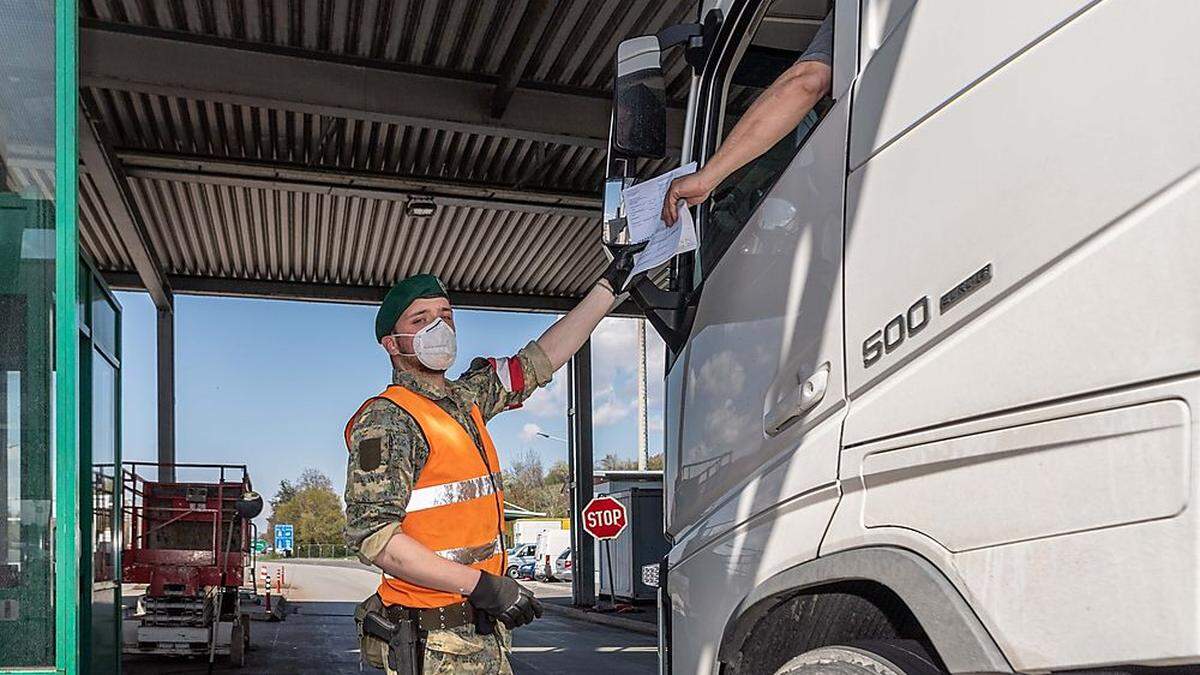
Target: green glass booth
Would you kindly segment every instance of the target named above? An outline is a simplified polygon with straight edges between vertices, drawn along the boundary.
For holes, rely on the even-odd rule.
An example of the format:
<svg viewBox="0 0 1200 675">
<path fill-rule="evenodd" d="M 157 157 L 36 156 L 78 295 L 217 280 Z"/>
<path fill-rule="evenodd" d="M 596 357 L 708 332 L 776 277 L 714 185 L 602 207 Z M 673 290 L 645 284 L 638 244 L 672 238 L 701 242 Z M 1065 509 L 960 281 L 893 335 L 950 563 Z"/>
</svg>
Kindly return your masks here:
<svg viewBox="0 0 1200 675">
<path fill-rule="evenodd" d="M 122 525 L 114 474 L 120 460 L 120 307 L 90 264 L 79 255 L 77 219 L 77 4 L 75 0 L 0 0 L 0 203 L 0 454 L 0 638 L 0 673 L 115 673 L 120 671 L 120 557 Z"/>
</svg>

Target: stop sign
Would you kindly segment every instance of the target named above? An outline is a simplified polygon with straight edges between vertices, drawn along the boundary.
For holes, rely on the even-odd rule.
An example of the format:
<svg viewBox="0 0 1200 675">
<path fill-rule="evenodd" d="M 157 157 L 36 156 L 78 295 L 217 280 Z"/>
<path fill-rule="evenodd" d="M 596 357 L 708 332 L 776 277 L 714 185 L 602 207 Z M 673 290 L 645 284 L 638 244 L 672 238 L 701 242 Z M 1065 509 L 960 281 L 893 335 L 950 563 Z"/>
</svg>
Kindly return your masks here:
<svg viewBox="0 0 1200 675">
<path fill-rule="evenodd" d="M 628 521 L 625 507 L 618 501 L 610 497 L 604 496 L 593 498 L 582 511 L 583 527 L 586 532 L 598 540 L 612 539 L 618 536 L 625 528 Z"/>
</svg>

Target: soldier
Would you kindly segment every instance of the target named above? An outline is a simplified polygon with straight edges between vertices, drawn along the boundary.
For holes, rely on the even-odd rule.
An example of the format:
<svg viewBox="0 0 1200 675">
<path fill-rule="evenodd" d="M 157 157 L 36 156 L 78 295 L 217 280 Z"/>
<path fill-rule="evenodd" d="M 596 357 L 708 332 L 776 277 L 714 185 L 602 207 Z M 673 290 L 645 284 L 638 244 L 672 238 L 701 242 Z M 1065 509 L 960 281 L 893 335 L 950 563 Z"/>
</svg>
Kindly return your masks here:
<svg viewBox="0 0 1200 675">
<path fill-rule="evenodd" d="M 475 359 L 456 381 L 444 377 L 457 356 L 453 311 L 443 284 L 433 275 L 416 275 L 399 282 L 387 294 L 376 316 L 376 336 L 392 363 L 392 386 L 362 405 L 346 425 L 345 438 L 349 452 L 345 499 L 347 511 L 346 539 L 362 559 L 385 573 L 377 593 L 360 605 L 357 614 L 363 659 L 396 675 L 415 673 L 512 673 L 507 660 L 510 629 L 530 622 L 541 615 L 541 605 L 529 590 L 504 574 L 503 503 L 500 465 L 485 423 L 498 413 L 518 407 L 581 347 L 610 308 L 628 276 L 635 247 L 622 249 L 581 303 L 511 358 Z"/>
</svg>

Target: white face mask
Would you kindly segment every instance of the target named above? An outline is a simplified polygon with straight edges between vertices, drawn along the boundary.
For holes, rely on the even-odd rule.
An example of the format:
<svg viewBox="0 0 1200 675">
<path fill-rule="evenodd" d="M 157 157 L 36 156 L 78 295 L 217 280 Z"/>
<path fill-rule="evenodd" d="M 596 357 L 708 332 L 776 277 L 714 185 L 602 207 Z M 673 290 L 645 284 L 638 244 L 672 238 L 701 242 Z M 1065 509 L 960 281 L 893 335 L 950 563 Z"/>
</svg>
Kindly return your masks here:
<svg viewBox="0 0 1200 675">
<path fill-rule="evenodd" d="M 395 334 L 395 337 L 409 336 L 413 338 L 413 354 L 401 354 L 407 356 L 415 356 L 420 363 L 431 370 L 438 371 L 445 371 L 452 365 L 456 357 L 456 336 L 453 328 L 441 318 L 437 319 L 414 334 Z"/>
</svg>

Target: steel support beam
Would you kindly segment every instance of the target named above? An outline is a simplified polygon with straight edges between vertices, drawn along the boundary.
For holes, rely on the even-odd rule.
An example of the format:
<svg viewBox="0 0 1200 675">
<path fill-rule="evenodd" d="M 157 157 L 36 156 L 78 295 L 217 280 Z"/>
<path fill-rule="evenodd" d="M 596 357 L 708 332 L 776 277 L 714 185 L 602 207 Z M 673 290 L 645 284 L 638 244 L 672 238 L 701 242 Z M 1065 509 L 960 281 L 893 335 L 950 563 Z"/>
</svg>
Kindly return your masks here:
<svg viewBox="0 0 1200 675">
<path fill-rule="evenodd" d="M 606 149 L 611 105 L 608 96 L 522 86 L 515 87 L 500 119 L 491 116 L 496 81 L 439 73 L 378 61 L 150 28 L 139 28 L 90 20 L 82 23 L 80 32 L 81 80 L 85 86 L 321 115 Z M 668 138 L 682 139 L 683 114 L 680 109 L 670 109 Z"/>
<path fill-rule="evenodd" d="M 572 596 L 574 606 L 590 607 L 596 604 L 595 572 L 596 564 L 594 541 L 582 528 L 582 510 L 593 497 L 593 455 L 591 353 L 589 340 L 575 353 L 570 362 L 568 395 L 569 445 L 569 461 L 571 476 L 571 542 L 573 554 Z"/>
<path fill-rule="evenodd" d="M 388 288 L 376 286 L 362 286 L 185 276 L 171 276 L 167 277 L 176 294 L 359 304 L 379 305 Z M 457 291 L 451 289 L 451 299 L 455 307 L 468 309 L 563 313 L 571 309 L 579 302 L 579 298 Z M 109 271 L 102 274 L 111 288 L 118 290 L 145 291 L 137 274 Z M 641 316 L 634 303 L 626 301 L 611 312 L 612 316 Z"/>
<path fill-rule="evenodd" d="M 584 218 L 600 218 L 602 200 L 595 194 L 517 188 L 490 184 L 390 176 L 371 172 L 335 170 L 269 161 L 216 158 L 203 156 L 130 150 L 116 150 L 128 175 L 135 178 L 176 180 L 263 189 L 280 189 L 403 201 L 415 196 L 430 199 L 439 204 L 565 215 Z"/>
<path fill-rule="evenodd" d="M 78 110 L 78 153 L 94 184 L 114 225 L 121 243 L 126 250 L 141 281 L 158 309 L 170 309 L 172 305 L 171 290 L 161 266 L 151 246 L 148 231 L 129 186 L 124 166 L 109 144 L 96 116 L 87 114 L 81 104 Z"/>
<path fill-rule="evenodd" d="M 159 464 L 158 477 L 161 482 L 174 482 L 176 477 L 174 466 L 177 462 L 175 440 L 175 360 L 174 315 L 173 308 L 157 309 L 156 331 L 157 341 L 156 359 L 157 363 L 157 416 L 158 444 L 157 460 Z"/>
<path fill-rule="evenodd" d="M 491 99 L 490 116 L 498 119 L 503 117 L 523 75 L 537 47 L 537 38 L 541 36 L 553 13 L 554 3 L 550 0 L 529 0 L 521 18 L 501 74 Z"/>
<path fill-rule="evenodd" d="M 165 273 L 151 246 L 147 227 L 131 191 L 124 167 L 108 142 L 97 116 L 87 114 L 81 102 L 77 109 L 78 123 L 78 152 L 114 225 L 121 243 L 129 255 L 135 269 L 138 282 L 149 293 L 157 313 L 157 388 L 158 462 L 165 465 L 175 464 L 175 424 L 173 294 Z M 174 467 L 164 466 L 159 469 L 159 480 L 174 480 Z"/>
</svg>

